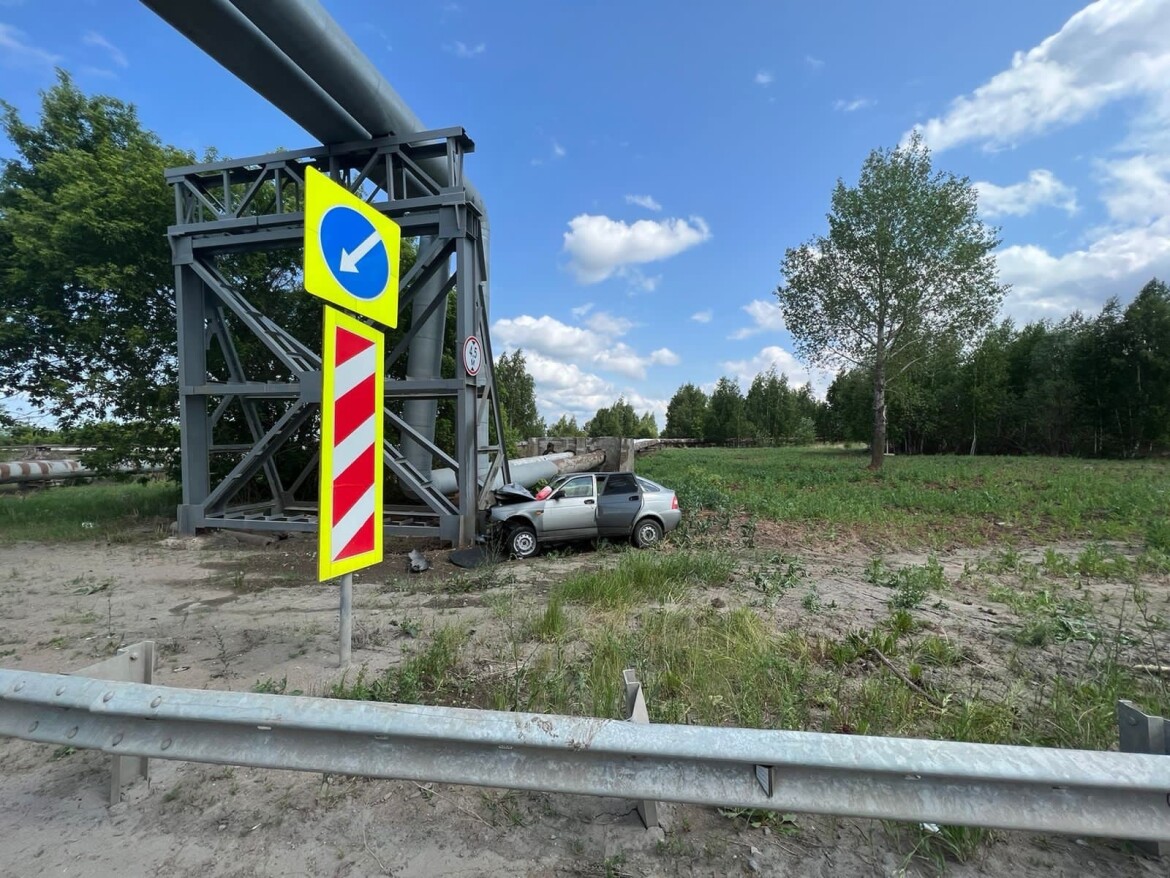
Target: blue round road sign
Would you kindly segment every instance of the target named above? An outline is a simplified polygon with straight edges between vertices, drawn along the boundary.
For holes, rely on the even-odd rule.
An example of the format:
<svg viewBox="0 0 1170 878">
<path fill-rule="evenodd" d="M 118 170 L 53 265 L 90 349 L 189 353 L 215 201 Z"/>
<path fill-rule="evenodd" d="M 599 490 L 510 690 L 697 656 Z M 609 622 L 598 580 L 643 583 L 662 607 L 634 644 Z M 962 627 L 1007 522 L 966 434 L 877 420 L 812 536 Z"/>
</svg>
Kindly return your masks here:
<svg viewBox="0 0 1170 878">
<path fill-rule="evenodd" d="M 390 275 L 390 265 L 386 246 L 374 225 L 358 211 L 345 205 L 335 205 L 325 212 L 320 222 L 319 238 L 322 255 L 335 280 L 348 292 L 355 297 L 367 300 L 376 298 L 385 291 Z"/>
</svg>

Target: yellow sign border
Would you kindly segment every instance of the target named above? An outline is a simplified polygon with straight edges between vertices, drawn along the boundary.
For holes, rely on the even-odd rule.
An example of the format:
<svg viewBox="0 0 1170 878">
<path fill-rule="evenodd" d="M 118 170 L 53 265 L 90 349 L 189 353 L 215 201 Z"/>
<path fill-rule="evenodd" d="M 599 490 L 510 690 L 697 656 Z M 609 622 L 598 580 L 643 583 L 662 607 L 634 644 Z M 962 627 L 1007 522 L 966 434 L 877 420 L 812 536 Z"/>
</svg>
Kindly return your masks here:
<svg viewBox="0 0 1170 878">
<path fill-rule="evenodd" d="M 305 166 L 304 256 L 303 261 L 304 283 L 306 291 L 337 307 L 343 308 L 392 328 L 398 325 L 401 231 L 398 224 L 312 166 Z M 386 248 L 389 261 L 389 274 L 385 288 L 374 299 L 363 299 L 351 294 L 338 282 L 326 261 L 320 244 L 320 227 L 326 212 L 337 206 L 348 207 L 358 212 L 370 222 L 379 234 Z"/>
<path fill-rule="evenodd" d="M 325 306 L 324 323 L 322 375 L 321 432 L 319 467 L 318 577 L 321 582 L 379 563 L 383 560 L 384 532 L 382 517 L 384 486 L 383 446 L 384 428 L 384 380 L 385 338 L 382 332 L 339 310 Z M 373 342 L 375 350 L 375 384 L 374 441 L 375 455 L 374 496 L 375 522 L 373 550 L 338 561 L 332 562 L 331 541 L 333 502 L 332 468 L 335 430 L 335 379 L 336 331 L 340 328 Z"/>
</svg>

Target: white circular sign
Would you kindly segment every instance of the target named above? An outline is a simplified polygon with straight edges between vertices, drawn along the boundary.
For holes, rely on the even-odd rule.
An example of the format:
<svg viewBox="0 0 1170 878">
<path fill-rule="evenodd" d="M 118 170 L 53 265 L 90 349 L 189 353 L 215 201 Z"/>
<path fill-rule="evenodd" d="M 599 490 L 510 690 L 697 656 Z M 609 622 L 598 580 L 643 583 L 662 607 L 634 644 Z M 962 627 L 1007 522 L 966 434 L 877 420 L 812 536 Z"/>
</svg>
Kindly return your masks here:
<svg viewBox="0 0 1170 878">
<path fill-rule="evenodd" d="M 473 376 L 477 375 L 481 367 L 483 354 L 481 345 L 478 339 L 474 336 L 468 336 L 463 347 L 463 363 L 467 374 Z"/>
</svg>

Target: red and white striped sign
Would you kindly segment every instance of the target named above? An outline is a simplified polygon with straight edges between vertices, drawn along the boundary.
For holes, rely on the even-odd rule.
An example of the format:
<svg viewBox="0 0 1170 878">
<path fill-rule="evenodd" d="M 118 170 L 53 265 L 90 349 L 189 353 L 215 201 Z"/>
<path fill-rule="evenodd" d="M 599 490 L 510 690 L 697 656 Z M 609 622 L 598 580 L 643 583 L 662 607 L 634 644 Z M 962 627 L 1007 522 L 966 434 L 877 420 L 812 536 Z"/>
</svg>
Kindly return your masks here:
<svg viewBox="0 0 1170 878">
<path fill-rule="evenodd" d="M 384 383 L 384 334 L 335 309 L 326 306 L 322 390 L 322 424 L 320 466 L 319 580 L 323 581 L 381 562 L 383 555 L 382 500 L 382 462 Z"/>
</svg>

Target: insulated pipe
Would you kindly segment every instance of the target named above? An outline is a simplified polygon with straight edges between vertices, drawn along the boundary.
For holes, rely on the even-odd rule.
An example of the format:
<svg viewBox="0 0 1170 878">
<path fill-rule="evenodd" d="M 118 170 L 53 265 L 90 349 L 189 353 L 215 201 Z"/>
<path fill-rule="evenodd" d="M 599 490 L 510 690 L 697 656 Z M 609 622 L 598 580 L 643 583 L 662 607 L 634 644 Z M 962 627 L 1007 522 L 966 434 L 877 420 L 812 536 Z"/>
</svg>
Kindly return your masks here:
<svg viewBox="0 0 1170 878">
<path fill-rule="evenodd" d="M 559 475 L 596 470 L 604 464 L 605 456 L 601 450 L 577 455 L 567 452 L 513 460 L 509 461 L 513 483 L 531 487 L 541 480 L 550 480 Z M 434 469 L 431 478 L 436 489 L 449 496 L 458 492 L 458 486 L 455 472 L 450 469 Z M 503 485 L 502 475 L 498 474 L 488 489 L 495 490 Z M 484 479 L 487 470 L 481 470 L 479 477 Z"/>
<path fill-rule="evenodd" d="M 79 460 L 67 459 L 65 460 L 29 460 L 4 462 L 0 463 L 0 484 L 27 483 L 31 482 L 100 477 L 104 474 L 85 468 Z M 141 464 L 127 464 L 113 467 L 111 471 L 118 474 L 159 473 L 164 469 L 161 465 Z"/>
<path fill-rule="evenodd" d="M 279 4 L 268 0 L 231 0 L 233 4 L 283 52 L 374 136 L 402 136 L 427 130 L 423 123 L 318 0 L 285 0 Z M 408 351 L 407 378 L 424 379 L 440 378 L 447 308 L 438 306 L 413 340 Z M 404 403 L 403 418 L 417 433 L 433 441 L 438 404 L 436 400 L 412 399 Z M 402 449 L 413 466 L 425 475 L 430 474 L 434 458 L 428 450 L 409 436 L 403 436 Z M 413 319 L 417 319 L 442 291 L 442 279 L 437 277 L 420 291 L 413 304 Z M 490 247 L 490 229 L 485 206 L 476 188 L 464 180 L 468 198 L 482 215 L 481 234 L 485 253 Z M 420 162 L 422 168 L 442 185 L 450 185 L 447 162 L 436 158 Z M 480 424 L 476 440 L 479 448 L 488 446 L 489 434 L 487 422 Z M 486 466 L 486 456 L 479 456 L 479 467 Z"/>
<path fill-rule="evenodd" d="M 362 125 L 304 71 L 278 49 L 268 37 L 227 0 L 202 0 L 198 3 L 169 0 L 141 0 L 144 4 L 251 88 L 325 144 L 366 139 L 371 135 Z"/>
<path fill-rule="evenodd" d="M 408 350 L 406 379 L 433 379 L 441 374 L 442 357 L 446 320 L 446 303 L 440 303 L 429 320 L 422 324 Z M 403 404 L 403 420 L 428 439 L 433 440 L 439 402 L 435 399 L 407 398 Z M 435 298 L 444 296 L 446 271 L 434 272 L 413 300 L 411 324 L 415 325 Z M 427 448 L 408 435 L 403 435 L 402 449 L 409 462 L 424 475 L 432 473 L 433 455 Z M 420 242 L 420 252 L 427 250 L 428 238 Z"/>
<path fill-rule="evenodd" d="M 351 114 L 373 136 L 403 136 L 427 130 L 425 125 L 318 0 L 230 0 L 233 4 L 295 64 Z M 442 184 L 449 185 L 446 161 L 437 158 L 424 161 L 421 166 Z M 486 217 L 482 199 L 475 187 L 465 181 L 469 199 Z"/>
</svg>

